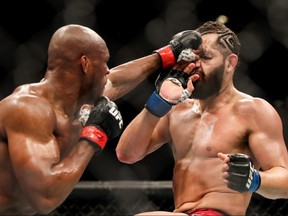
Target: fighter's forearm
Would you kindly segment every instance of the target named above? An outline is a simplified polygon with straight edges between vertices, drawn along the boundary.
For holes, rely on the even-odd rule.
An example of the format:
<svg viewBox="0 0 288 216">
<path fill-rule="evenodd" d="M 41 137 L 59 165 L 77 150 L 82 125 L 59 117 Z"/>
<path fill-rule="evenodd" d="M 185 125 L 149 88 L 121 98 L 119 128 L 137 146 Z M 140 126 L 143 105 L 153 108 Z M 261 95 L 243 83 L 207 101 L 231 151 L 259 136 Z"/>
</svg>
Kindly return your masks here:
<svg viewBox="0 0 288 216">
<path fill-rule="evenodd" d="M 125 163 L 134 163 L 140 160 L 146 156 L 151 150 L 153 143 L 151 146 L 151 137 L 154 129 L 159 120 L 160 119 L 150 114 L 145 108 L 138 116 L 131 121 L 122 134 L 119 140 L 118 144 L 116 148 L 116 153 L 119 160 Z"/>
<path fill-rule="evenodd" d="M 288 186 L 287 181 L 288 183 L 288 170 L 285 168 L 279 167 L 275 167 L 268 171 L 263 172 L 259 172 L 261 176 L 261 184 L 258 190 L 257 191 L 258 194 L 269 199 L 280 199 L 282 198 L 287 199 L 288 197 Z"/>
<path fill-rule="evenodd" d="M 126 63 L 115 67 L 110 70 L 110 74 L 108 76 L 108 81 L 105 87 L 104 95 L 109 97 L 111 100 L 115 100 L 123 96 L 132 90 L 144 80 L 159 69 L 161 68 L 161 60 L 158 54 L 155 53 Z"/>
</svg>

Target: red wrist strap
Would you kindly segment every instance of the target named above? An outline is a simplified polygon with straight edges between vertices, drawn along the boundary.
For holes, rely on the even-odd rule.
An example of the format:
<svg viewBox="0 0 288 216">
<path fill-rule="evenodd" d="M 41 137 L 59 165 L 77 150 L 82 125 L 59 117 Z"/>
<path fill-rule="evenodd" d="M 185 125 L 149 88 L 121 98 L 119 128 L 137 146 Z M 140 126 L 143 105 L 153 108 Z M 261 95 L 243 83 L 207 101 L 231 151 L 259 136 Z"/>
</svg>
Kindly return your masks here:
<svg viewBox="0 0 288 216">
<path fill-rule="evenodd" d="M 97 144 L 102 148 L 100 149 L 104 149 L 104 148 L 108 139 L 107 135 L 105 133 L 94 126 L 85 126 L 82 130 L 80 136 L 80 138 L 85 138 L 92 141 L 93 142 Z"/>
<path fill-rule="evenodd" d="M 168 45 L 166 46 L 161 48 L 155 51 L 160 54 L 160 56 L 162 60 L 162 66 L 164 69 L 171 66 L 175 65 L 175 59 L 174 54 L 170 46 Z"/>
</svg>

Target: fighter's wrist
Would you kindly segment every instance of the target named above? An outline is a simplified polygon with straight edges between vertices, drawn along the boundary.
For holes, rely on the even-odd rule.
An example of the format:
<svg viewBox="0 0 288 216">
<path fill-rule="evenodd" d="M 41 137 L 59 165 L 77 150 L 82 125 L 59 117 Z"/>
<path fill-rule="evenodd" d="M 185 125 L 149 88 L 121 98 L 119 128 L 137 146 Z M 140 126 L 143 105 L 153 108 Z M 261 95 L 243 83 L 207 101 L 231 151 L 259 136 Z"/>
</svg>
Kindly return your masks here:
<svg viewBox="0 0 288 216">
<path fill-rule="evenodd" d="M 161 117 L 168 113 L 172 107 L 172 105 L 165 100 L 155 91 L 150 95 L 150 96 L 146 102 L 145 105 L 145 107 L 149 112 L 158 117 Z"/>
<path fill-rule="evenodd" d="M 174 54 L 171 46 L 170 45 L 166 45 L 168 46 L 165 46 L 161 48 L 154 51 L 155 52 L 159 54 L 162 62 L 162 68 L 164 69 L 172 66 L 175 65 L 176 62 Z"/>
<path fill-rule="evenodd" d="M 101 130 L 94 126 L 85 126 L 82 130 L 80 134 L 80 140 L 83 139 L 87 140 L 96 144 L 103 150 L 107 142 L 108 138 L 106 134 Z"/>
<path fill-rule="evenodd" d="M 259 188 L 261 184 L 261 177 L 258 171 L 256 170 L 254 170 L 253 175 L 253 179 L 251 183 L 251 185 L 248 191 L 251 192 L 256 192 Z"/>
</svg>

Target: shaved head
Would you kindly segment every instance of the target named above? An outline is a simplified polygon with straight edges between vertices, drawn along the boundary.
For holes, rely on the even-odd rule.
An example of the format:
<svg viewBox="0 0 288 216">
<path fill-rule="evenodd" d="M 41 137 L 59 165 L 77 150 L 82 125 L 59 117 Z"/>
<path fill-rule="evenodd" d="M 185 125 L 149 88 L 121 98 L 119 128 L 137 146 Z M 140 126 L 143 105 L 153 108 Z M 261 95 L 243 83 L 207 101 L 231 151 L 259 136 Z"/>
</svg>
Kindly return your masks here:
<svg viewBox="0 0 288 216">
<path fill-rule="evenodd" d="M 59 64 L 62 61 L 67 64 L 68 62 L 72 63 L 78 59 L 82 55 L 86 55 L 92 57 L 97 58 L 97 56 L 105 54 L 107 51 L 107 47 L 105 42 L 96 32 L 91 29 L 87 27 L 75 24 L 71 24 L 62 27 L 57 30 L 53 35 L 50 42 L 48 49 L 48 68 L 53 70 L 54 66 Z"/>
</svg>

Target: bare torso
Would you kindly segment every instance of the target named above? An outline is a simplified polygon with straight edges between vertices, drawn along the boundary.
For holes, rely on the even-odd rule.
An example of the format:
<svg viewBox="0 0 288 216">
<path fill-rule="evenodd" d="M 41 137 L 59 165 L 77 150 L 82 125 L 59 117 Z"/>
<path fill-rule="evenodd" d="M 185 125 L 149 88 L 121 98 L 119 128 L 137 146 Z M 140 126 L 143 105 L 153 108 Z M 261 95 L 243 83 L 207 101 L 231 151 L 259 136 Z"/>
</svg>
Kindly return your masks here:
<svg viewBox="0 0 288 216">
<path fill-rule="evenodd" d="M 9 133 L 9 126 L 6 126 L 7 120 L 5 120 L 5 116 L 9 115 L 10 121 L 15 121 L 14 125 L 17 124 L 17 116 L 9 114 L 8 109 L 14 102 L 17 107 L 18 98 L 30 96 L 29 92 L 31 89 L 23 91 L 20 91 L 5 99 L 0 103 L 0 114 L 1 112 L 0 121 L 0 171 L 1 175 L 0 180 L 0 215 L 31 215 L 37 213 L 29 201 L 27 194 L 28 192 L 23 192 L 23 188 L 21 188 L 21 180 L 16 177 L 17 170 L 14 170 L 11 158 L 17 157 L 17 155 L 11 155 L 8 148 L 15 144 L 9 140 L 9 144 L 8 142 L 7 133 Z M 55 127 L 53 133 L 58 144 L 59 149 L 61 153 L 61 157 L 65 157 L 66 152 L 78 141 L 78 136 L 79 132 L 82 127 L 79 121 L 74 121 L 63 113 L 58 111 L 52 104 L 42 96 L 35 93 L 33 88 L 33 96 L 39 98 L 39 103 L 44 100 L 54 112 L 49 121 L 55 121 Z M 29 104 L 28 100 L 25 108 L 34 110 L 33 106 L 37 104 Z M 41 151 L 40 144 L 34 147 L 39 149 L 36 151 Z M 27 100 L 22 98 L 20 102 Z M 38 184 L 36 178 L 34 184 Z M 32 122 L 28 123 L 26 124 L 32 124 Z M 30 156 L 32 156 L 32 151 Z"/>
<path fill-rule="evenodd" d="M 230 190 L 224 183 L 222 176 L 222 162 L 217 156 L 217 152 L 230 153 L 242 152 L 251 155 L 247 145 L 247 139 L 248 135 L 247 128 L 247 121 L 245 117 L 245 111 L 242 115 L 241 106 L 246 101 L 239 98 L 227 106 L 210 112 L 202 111 L 198 104 L 191 101 L 187 101 L 183 104 L 176 106 L 169 117 L 169 128 L 172 138 L 175 163 L 173 179 L 173 184 L 175 203 L 175 212 L 184 212 L 191 209 L 207 208 L 207 207 L 221 210 L 229 214 L 244 215 L 251 197 L 251 193 L 240 193 Z"/>
<path fill-rule="evenodd" d="M 7 142 L 1 138 L 0 147 L 0 171 L 1 175 L 0 182 L 0 191 L 1 189 L 0 198 L 0 210 L 1 214 L 10 215 L 15 215 L 15 211 L 19 214 L 28 214 L 35 213 L 30 207 L 26 199 L 26 197 L 22 192 L 20 188 L 14 173 L 9 156 Z M 2 132 L 1 135 L 2 138 Z"/>
</svg>

